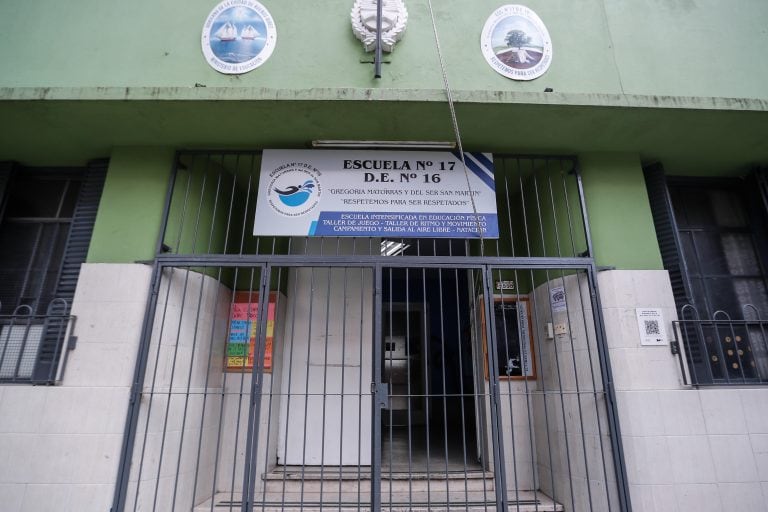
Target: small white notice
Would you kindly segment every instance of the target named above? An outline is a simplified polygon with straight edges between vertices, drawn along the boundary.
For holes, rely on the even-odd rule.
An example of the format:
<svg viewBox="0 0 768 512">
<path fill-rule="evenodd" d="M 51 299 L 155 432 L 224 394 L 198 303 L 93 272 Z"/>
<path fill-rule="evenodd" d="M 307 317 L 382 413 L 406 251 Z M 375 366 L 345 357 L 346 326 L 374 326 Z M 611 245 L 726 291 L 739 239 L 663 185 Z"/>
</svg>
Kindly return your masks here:
<svg viewBox="0 0 768 512">
<path fill-rule="evenodd" d="M 497 290 L 514 290 L 515 288 L 515 282 L 512 280 L 499 280 L 501 281 L 496 281 L 495 285 Z"/>
<path fill-rule="evenodd" d="M 565 311 L 567 307 L 565 289 L 563 286 L 558 286 L 550 288 L 550 300 L 551 308 L 553 313 L 558 312 Z"/>
<path fill-rule="evenodd" d="M 662 310 L 659 308 L 636 308 L 636 313 L 640 337 L 641 341 L 641 345 L 648 346 L 654 346 L 667 345 L 668 342 L 665 330 Z"/>
</svg>

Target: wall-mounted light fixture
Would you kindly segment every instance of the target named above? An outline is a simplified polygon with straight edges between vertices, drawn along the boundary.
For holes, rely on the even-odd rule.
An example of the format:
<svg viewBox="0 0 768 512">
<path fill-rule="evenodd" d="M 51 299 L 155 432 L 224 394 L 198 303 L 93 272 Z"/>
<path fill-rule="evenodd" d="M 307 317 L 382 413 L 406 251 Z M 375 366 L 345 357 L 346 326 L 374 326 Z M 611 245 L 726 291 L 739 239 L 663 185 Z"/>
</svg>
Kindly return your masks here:
<svg viewBox="0 0 768 512">
<path fill-rule="evenodd" d="M 313 148 L 359 149 L 401 149 L 424 150 L 452 150 L 457 148 L 456 143 L 451 141 L 388 141 L 366 140 L 315 140 L 311 142 Z"/>
</svg>

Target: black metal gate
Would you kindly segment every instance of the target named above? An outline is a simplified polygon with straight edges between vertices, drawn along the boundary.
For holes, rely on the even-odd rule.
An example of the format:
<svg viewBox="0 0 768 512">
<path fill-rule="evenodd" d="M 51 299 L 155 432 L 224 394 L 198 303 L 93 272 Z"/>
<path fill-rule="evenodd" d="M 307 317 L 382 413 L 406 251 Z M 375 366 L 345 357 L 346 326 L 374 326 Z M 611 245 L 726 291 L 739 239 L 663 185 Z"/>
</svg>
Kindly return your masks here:
<svg viewBox="0 0 768 512">
<path fill-rule="evenodd" d="M 568 200 L 584 201 L 571 159 L 506 159 L 498 164 L 497 182 L 504 185 L 498 211 L 505 212 L 510 226 L 499 241 L 341 239 L 250 239 L 258 153 L 180 153 L 169 196 L 137 366 L 114 505 L 114 511 L 332 510 L 628 510 L 624 473 L 595 283 L 595 263 L 578 246 L 589 243 L 583 207 L 573 209 Z M 582 231 L 573 228 L 583 218 Z"/>
</svg>

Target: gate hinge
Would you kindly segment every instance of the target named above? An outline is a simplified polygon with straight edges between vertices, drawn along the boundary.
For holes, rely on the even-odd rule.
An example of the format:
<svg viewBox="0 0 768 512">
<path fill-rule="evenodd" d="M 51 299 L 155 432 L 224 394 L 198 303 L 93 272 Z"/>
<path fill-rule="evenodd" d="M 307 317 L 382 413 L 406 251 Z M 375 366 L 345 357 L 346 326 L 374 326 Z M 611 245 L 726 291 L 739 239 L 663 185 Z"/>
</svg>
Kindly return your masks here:
<svg viewBox="0 0 768 512">
<path fill-rule="evenodd" d="M 670 349 L 672 354 L 674 355 L 678 355 L 680 353 L 680 349 L 679 342 L 676 340 L 672 340 L 674 341 L 670 341 Z"/>
</svg>

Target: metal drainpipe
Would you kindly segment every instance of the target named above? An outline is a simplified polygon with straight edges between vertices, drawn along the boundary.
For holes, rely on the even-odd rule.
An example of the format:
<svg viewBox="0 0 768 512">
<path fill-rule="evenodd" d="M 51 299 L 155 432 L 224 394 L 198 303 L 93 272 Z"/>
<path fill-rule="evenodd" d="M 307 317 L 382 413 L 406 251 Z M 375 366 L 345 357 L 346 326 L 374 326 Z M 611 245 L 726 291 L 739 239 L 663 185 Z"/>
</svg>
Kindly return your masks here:
<svg viewBox="0 0 768 512">
<path fill-rule="evenodd" d="M 380 79 L 381 77 L 382 43 L 381 35 L 382 29 L 383 0 L 377 0 L 377 20 L 376 27 L 377 33 L 376 37 L 375 60 L 374 62 L 375 66 L 375 78 Z"/>
</svg>

